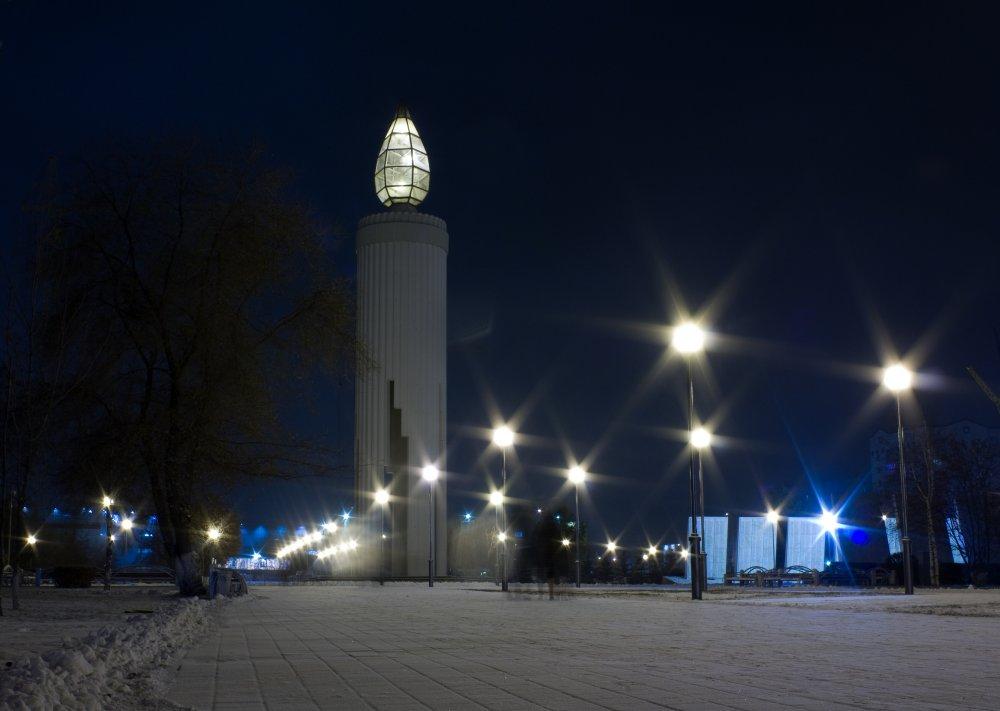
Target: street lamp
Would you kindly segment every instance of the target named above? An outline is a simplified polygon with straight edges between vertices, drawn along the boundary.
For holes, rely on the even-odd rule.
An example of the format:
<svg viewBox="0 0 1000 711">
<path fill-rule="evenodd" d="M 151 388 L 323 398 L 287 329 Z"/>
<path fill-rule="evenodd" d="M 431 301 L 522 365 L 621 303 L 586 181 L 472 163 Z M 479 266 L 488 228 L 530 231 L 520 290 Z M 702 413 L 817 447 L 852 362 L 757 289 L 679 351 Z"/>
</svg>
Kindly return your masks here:
<svg viewBox="0 0 1000 711">
<path fill-rule="evenodd" d="M 112 516 L 111 507 L 115 501 L 110 496 L 104 495 L 102 499 L 102 504 L 104 508 L 106 531 L 106 548 L 104 578 L 104 587 L 105 591 L 110 591 L 110 576 L 113 550 L 112 548 L 114 541 L 111 531 L 111 522 Z"/>
<path fill-rule="evenodd" d="M 375 495 L 375 502 L 380 506 L 380 526 L 379 549 L 379 584 L 384 586 L 384 557 L 385 521 L 385 511 L 390 499 L 388 490 L 383 488 L 378 490 Z"/>
<path fill-rule="evenodd" d="M 214 554 L 219 554 L 220 552 L 217 545 L 221 538 L 222 532 L 218 526 L 210 525 L 207 529 L 205 534 L 212 554 L 211 561 L 212 566 L 218 565 Z"/>
<path fill-rule="evenodd" d="M 700 532 L 703 537 L 701 550 L 699 558 L 699 569 L 701 576 L 701 584 L 702 590 L 707 589 L 707 544 L 705 524 L 705 517 L 702 451 L 710 446 L 712 441 L 712 434 L 702 426 L 690 431 L 690 443 L 697 453 L 698 486 L 699 498 Z"/>
<path fill-rule="evenodd" d="M 692 357 L 702 351 L 704 346 L 704 332 L 697 324 L 686 322 L 673 329 L 671 343 L 674 348 L 685 357 L 687 374 L 688 398 L 688 419 L 689 431 L 694 431 L 694 392 L 692 366 Z M 689 542 L 691 557 L 691 596 L 693 600 L 700 600 L 702 596 L 700 571 L 696 569 L 701 561 L 700 550 L 700 537 L 697 531 L 696 520 L 695 463 L 695 447 L 689 449 L 689 496 L 691 523 Z"/>
<path fill-rule="evenodd" d="M 26 539 L 26 543 L 30 546 L 35 546 L 37 542 L 37 537 L 33 534 L 29 534 Z"/>
<path fill-rule="evenodd" d="M 766 519 L 773 529 L 773 561 L 772 565 L 773 569 L 777 569 L 777 540 L 778 532 L 777 528 L 779 523 L 780 516 L 777 510 L 771 509 L 766 513 Z"/>
<path fill-rule="evenodd" d="M 429 534 L 428 582 L 429 587 L 433 587 L 434 583 L 435 533 L 435 521 L 436 483 L 439 477 L 440 473 L 437 467 L 432 464 L 428 464 L 423 467 L 421 474 L 423 479 L 428 482 L 430 491 Z"/>
<path fill-rule="evenodd" d="M 575 525 L 576 551 L 575 555 L 576 579 L 575 584 L 576 588 L 581 588 L 580 563 L 580 528 L 581 526 L 579 504 L 579 496 L 580 488 L 584 483 L 586 479 L 586 474 L 580 466 L 574 466 L 569 469 L 568 475 L 569 481 L 574 484 L 575 492 Z"/>
<path fill-rule="evenodd" d="M 901 535 L 901 550 L 903 559 L 904 593 L 910 595 L 914 594 L 910 552 L 911 543 L 908 532 L 907 498 L 904 447 L 904 433 L 902 421 L 900 394 L 911 388 L 914 374 L 902 364 L 898 363 L 885 368 L 883 376 L 883 384 L 894 394 L 897 407 L 897 436 L 899 452 L 900 492 L 900 513 L 899 520 Z"/>
<path fill-rule="evenodd" d="M 819 518 L 819 523 L 824 533 L 833 535 L 839 526 L 838 517 L 834 511 L 823 510 Z"/>
<path fill-rule="evenodd" d="M 513 444 L 515 436 L 510 427 L 503 425 L 494 430 L 492 436 L 493 443 L 500 448 L 502 453 L 501 486 L 501 492 L 506 493 L 507 465 L 506 467 L 507 451 Z M 501 591 L 508 591 L 507 554 L 505 539 L 501 539 L 501 572 Z M 506 511 L 501 500 L 499 513 L 503 530 L 507 528 Z"/>
<path fill-rule="evenodd" d="M 128 535 L 131 531 L 133 527 L 133 523 L 132 519 L 126 517 L 121 520 L 120 527 L 123 532 L 124 548 L 124 554 L 126 561 L 128 558 L 128 545 L 129 537 Z"/>
</svg>

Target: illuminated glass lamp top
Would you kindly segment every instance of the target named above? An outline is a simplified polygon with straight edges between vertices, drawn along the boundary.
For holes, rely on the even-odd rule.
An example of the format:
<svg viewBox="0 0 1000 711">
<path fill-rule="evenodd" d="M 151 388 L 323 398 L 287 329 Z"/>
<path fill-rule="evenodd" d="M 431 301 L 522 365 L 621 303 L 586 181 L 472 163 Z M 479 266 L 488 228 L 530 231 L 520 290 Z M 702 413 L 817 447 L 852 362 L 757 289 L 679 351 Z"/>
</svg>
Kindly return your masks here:
<svg viewBox="0 0 1000 711">
<path fill-rule="evenodd" d="M 408 110 L 400 105 L 385 135 L 375 166 L 374 183 L 377 196 L 385 207 L 402 206 L 416 207 L 422 203 L 429 189 L 430 179 L 429 159 L 425 147 Z"/>
</svg>

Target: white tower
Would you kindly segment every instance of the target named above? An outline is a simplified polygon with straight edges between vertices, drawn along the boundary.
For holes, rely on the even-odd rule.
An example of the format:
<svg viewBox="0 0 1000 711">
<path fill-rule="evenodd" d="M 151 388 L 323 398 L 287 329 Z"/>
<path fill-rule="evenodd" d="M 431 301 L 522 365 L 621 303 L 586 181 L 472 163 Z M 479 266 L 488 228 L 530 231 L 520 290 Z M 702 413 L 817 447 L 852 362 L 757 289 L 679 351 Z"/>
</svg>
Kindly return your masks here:
<svg viewBox="0 0 1000 711">
<path fill-rule="evenodd" d="M 429 190 L 430 172 L 427 153 L 408 110 L 400 106 L 387 131 L 377 159 L 374 178 L 376 194 L 387 210 L 361 219 L 357 232 L 358 335 L 370 365 L 358 375 L 355 409 L 356 494 L 359 511 L 372 510 L 374 492 L 384 487 L 392 495 L 385 516 L 386 541 L 383 570 L 394 576 L 424 576 L 428 573 L 431 486 L 436 486 L 435 574 L 446 574 L 446 476 L 430 484 L 421 477 L 421 469 L 430 463 L 445 471 L 446 403 L 446 282 L 448 236 L 444 220 L 415 211 Z M 370 520 L 379 525 L 379 511 Z M 371 542 L 377 547 L 377 534 Z"/>
</svg>

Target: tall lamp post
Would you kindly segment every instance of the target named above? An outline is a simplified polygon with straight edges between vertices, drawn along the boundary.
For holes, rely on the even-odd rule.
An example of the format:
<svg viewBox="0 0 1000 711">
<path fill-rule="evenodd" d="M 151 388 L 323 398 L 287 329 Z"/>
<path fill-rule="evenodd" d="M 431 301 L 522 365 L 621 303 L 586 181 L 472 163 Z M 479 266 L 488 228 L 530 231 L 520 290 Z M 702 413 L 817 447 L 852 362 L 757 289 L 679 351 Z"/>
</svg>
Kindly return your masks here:
<svg viewBox="0 0 1000 711">
<path fill-rule="evenodd" d="M 576 588 L 581 588 L 580 557 L 580 527 L 579 492 L 580 488 L 584 483 L 586 478 L 586 474 L 580 466 L 574 466 L 569 470 L 568 477 L 570 482 L 574 484 L 575 492 L 575 521 L 574 525 L 575 533 L 575 584 Z"/>
<path fill-rule="evenodd" d="M 104 587 L 105 591 L 110 591 L 110 578 L 113 550 L 112 551 L 113 540 L 111 532 L 111 507 L 115 501 L 110 497 L 105 495 L 102 500 L 102 504 L 104 508 L 106 531 L 106 550 L 104 572 Z"/>
<path fill-rule="evenodd" d="M 435 513 L 436 499 L 436 483 L 439 477 L 440 473 L 437 467 L 432 464 L 429 464 L 423 467 L 421 474 L 423 479 L 428 482 L 430 491 L 429 534 L 428 581 L 429 587 L 433 587 L 434 583 L 435 572 L 434 568 L 435 562 L 435 529 L 436 517 Z"/>
<path fill-rule="evenodd" d="M 911 543 L 908 533 L 907 496 L 905 461 L 904 450 L 904 432 L 902 420 L 900 394 L 910 389 L 912 385 L 913 375 L 911 371 L 901 364 L 895 364 L 886 368 L 883 375 L 883 384 L 895 395 L 897 415 L 897 436 L 899 452 L 900 496 L 899 506 L 900 512 L 901 551 L 903 559 L 904 593 L 908 595 L 914 594 L 911 560 Z"/>
<path fill-rule="evenodd" d="M 673 347 L 685 357 L 687 374 L 688 406 L 688 417 L 689 433 L 694 431 L 694 392 L 692 362 L 693 356 L 704 349 L 704 332 L 694 323 L 688 322 L 674 328 L 671 341 Z M 696 503 L 695 464 L 695 446 L 689 448 L 689 495 L 691 526 L 689 537 L 689 548 L 691 571 L 691 600 L 702 600 L 702 578 L 700 570 L 701 558 L 700 536 L 698 535 L 696 521 L 697 511 Z"/>
<path fill-rule="evenodd" d="M 697 457 L 699 504 L 700 532 L 703 537 L 699 565 L 701 580 L 702 590 L 707 589 L 707 537 L 705 523 L 705 516 L 703 470 L 703 462 L 702 451 L 711 445 L 712 434 L 702 427 L 698 427 L 691 432 L 690 437 L 691 446 L 696 450 Z"/>
<path fill-rule="evenodd" d="M 379 559 L 378 572 L 380 585 L 384 585 L 384 551 L 385 529 L 385 511 L 389 503 L 389 491 L 383 488 L 377 491 L 375 495 L 375 500 L 380 508 L 380 522 L 379 545 L 378 549 Z"/>
<path fill-rule="evenodd" d="M 773 556 L 772 569 L 777 569 L 777 547 L 778 527 L 780 516 L 778 511 L 772 509 L 767 512 L 766 518 L 767 522 L 771 525 L 773 533 Z"/>
<path fill-rule="evenodd" d="M 216 555 L 220 554 L 219 543 L 221 538 L 222 532 L 217 526 L 211 525 L 206 532 L 206 537 L 209 543 L 212 547 L 211 552 L 213 553 L 212 560 L 213 565 L 217 565 Z"/>
<path fill-rule="evenodd" d="M 507 473 L 506 461 L 508 448 L 514 443 L 514 433 L 508 426 L 502 426 L 494 430 L 492 438 L 494 444 L 501 449 L 502 455 L 501 482 L 502 480 L 501 492 L 505 497 L 507 489 L 506 485 Z M 508 575 L 506 534 L 500 540 L 501 560 L 501 591 L 508 591 Z M 505 507 L 501 501 L 500 513 L 502 533 L 506 533 L 507 525 L 507 519 Z"/>
<path fill-rule="evenodd" d="M 123 516 L 120 526 L 122 531 L 124 546 L 124 556 L 127 565 L 128 557 L 128 550 L 129 536 L 133 528 L 133 520 Z"/>
<path fill-rule="evenodd" d="M 502 585 L 501 560 L 502 562 L 500 541 L 506 539 L 500 539 L 499 536 L 502 531 L 500 523 L 500 510 L 504 501 L 503 491 L 495 490 L 489 494 L 489 502 L 494 507 L 495 517 L 495 535 L 498 542 L 496 550 L 495 573 L 495 585 Z"/>
</svg>

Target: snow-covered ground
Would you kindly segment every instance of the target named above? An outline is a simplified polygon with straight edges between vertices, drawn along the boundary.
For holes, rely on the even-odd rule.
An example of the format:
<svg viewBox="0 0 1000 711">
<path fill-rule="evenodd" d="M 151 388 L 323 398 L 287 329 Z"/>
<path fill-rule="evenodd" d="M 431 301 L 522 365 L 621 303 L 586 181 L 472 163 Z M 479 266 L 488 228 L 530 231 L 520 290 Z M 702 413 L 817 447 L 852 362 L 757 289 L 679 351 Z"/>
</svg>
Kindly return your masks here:
<svg viewBox="0 0 1000 711">
<path fill-rule="evenodd" d="M 170 677 L 177 656 L 209 630 L 210 612 L 218 603 L 174 598 L 172 588 L 143 586 L 113 587 L 110 593 L 98 588 L 74 590 L 28 588 L 22 591 L 21 609 L 13 612 L 5 599 L 4 617 L 0 619 L 0 651 L 5 665 L 0 670 L 0 709 L 124 709 L 169 705 L 157 700 Z"/>
<path fill-rule="evenodd" d="M 0 667 L 0 709 L 193 709 L 448 708 L 682 709 L 761 708 L 996 709 L 1000 691 L 996 640 L 1000 638 L 1000 590 L 920 590 L 912 598 L 890 591 L 801 588 L 779 591 L 714 587 L 699 604 L 677 587 L 584 586 L 580 591 L 565 587 L 553 602 L 535 586 L 515 586 L 508 596 L 491 585 L 438 583 L 433 590 L 417 583 L 254 586 L 249 597 L 232 604 L 175 599 L 171 588 L 135 586 L 85 590 L 25 589 L 20 612 L 11 612 L 6 598 L 0 625 L 0 653 L 9 666 Z"/>
<path fill-rule="evenodd" d="M 114 586 L 108 593 L 99 585 L 85 589 L 61 589 L 50 587 L 36 588 L 32 585 L 22 586 L 20 592 L 20 611 L 11 610 L 10 588 L 3 588 L 3 615 L 0 619 L 0 664 L 18 658 L 28 653 L 41 653 L 60 647 L 65 637 L 78 637 L 87 632 L 121 621 L 132 611 L 155 611 L 172 599 L 177 589 L 173 586 L 151 585 Z"/>
</svg>

